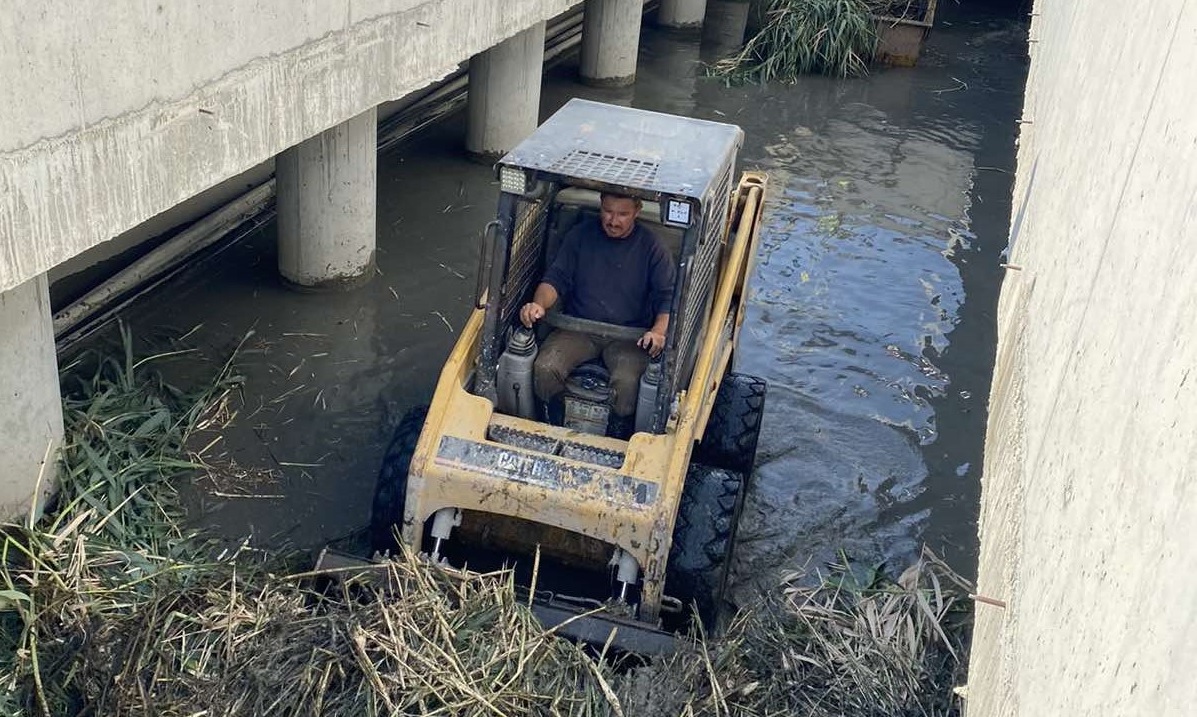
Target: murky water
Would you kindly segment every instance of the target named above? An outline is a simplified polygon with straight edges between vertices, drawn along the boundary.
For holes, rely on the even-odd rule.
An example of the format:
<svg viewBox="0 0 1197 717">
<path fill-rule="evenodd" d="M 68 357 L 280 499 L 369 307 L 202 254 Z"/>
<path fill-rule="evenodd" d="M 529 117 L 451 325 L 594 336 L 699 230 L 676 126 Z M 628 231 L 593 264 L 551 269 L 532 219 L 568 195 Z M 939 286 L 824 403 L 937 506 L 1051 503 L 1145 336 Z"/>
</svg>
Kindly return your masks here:
<svg viewBox="0 0 1197 717">
<path fill-rule="evenodd" d="M 591 90 L 575 84 L 568 63 L 546 76 L 544 114 L 572 95 L 739 123 L 748 134 L 741 164 L 770 171 L 771 190 L 748 325 L 737 368 L 769 379 L 771 391 L 754 484 L 742 528 L 741 575 L 759 575 L 830 558 L 840 547 L 865 560 L 903 562 L 926 541 L 966 572 L 972 571 L 985 413 L 994 348 L 993 313 L 1007 228 L 1014 131 L 1025 72 L 1025 32 L 1016 19 L 948 9 L 917 69 L 885 70 L 859 80 L 806 79 L 793 86 L 730 88 L 700 76 L 704 50 L 695 39 L 646 30 L 637 86 L 626 90 Z M 496 190 L 489 169 L 462 159 L 460 116 L 379 160 L 379 276 L 362 291 L 346 295 L 299 295 L 278 286 L 271 228 L 233 248 L 133 309 L 129 318 L 140 335 L 180 333 L 202 324 L 188 339 L 218 358 L 252 330 L 240 362 L 247 379 L 241 413 L 212 452 L 212 463 L 242 476 L 235 481 L 201 478 L 187 491 L 201 521 L 235 539 L 250 534 L 258 544 L 314 546 L 351 533 L 367 520 L 374 478 L 389 431 L 405 408 L 428 399 L 439 367 L 470 307 L 478 231 L 493 211 Z M 190 362 L 177 370 L 195 376 L 205 368 Z"/>
<path fill-rule="evenodd" d="M 701 75 L 700 63 L 713 59 L 690 38 L 654 34 L 642 51 L 638 84 L 620 100 L 636 106 L 738 123 L 748 135 L 740 164 L 769 171 L 771 186 L 751 308 L 736 368 L 768 379 L 771 391 L 752 493 L 741 529 L 739 574 L 772 576 L 774 569 L 821 563 L 842 549 L 862 560 L 903 565 L 926 542 L 966 574 L 974 571 L 980 468 L 995 337 L 993 317 L 1007 232 L 1015 130 L 1025 76 L 1025 30 L 1013 13 L 993 14 L 948 7 L 916 69 L 883 70 L 863 79 L 806 78 L 793 86 L 728 88 Z"/>
</svg>

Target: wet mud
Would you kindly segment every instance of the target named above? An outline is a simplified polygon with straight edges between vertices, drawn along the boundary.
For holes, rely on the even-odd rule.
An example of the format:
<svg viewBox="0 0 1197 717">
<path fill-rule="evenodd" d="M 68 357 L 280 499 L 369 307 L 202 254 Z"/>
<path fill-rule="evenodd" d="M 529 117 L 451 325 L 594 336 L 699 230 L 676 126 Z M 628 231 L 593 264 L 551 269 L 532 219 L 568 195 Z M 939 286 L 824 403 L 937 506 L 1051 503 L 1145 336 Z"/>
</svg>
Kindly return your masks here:
<svg viewBox="0 0 1197 717">
<path fill-rule="evenodd" d="M 769 171 L 771 186 L 749 317 L 736 368 L 768 379 L 770 393 L 757 467 L 741 528 L 738 583 L 834 558 L 841 548 L 863 561 L 902 564 L 926 542 L 966 574 L 974 570 L 985 414 L 995 342 L 994 313 L 1008 225 L 1015 136 L 1025 74 L 1025 27 L 1015 13 L 946 7 L 917 68 L 884 70 L 854 81 L 812 77 L 790 86 L 728 87 L 703 75 L 702 63 L 716 58 L 696 37 L 645 30 L 636 85 L 627 89 L 598 90 L 575 83 L 576 65 L 567 61 L 546 74 L 542 116 L 573 96 L 738 123 L 747 134 L 740 165 Z M 244 339 L 237 365 L 246 379 L 235 419 L 207 454 L 215 470 L 184 487 L 193 520 L 230 539 L 261 546 L 310 548 L 355 536 L 368 520 L 374 481 L 390 432 L 406 410 L 430 398 L 438 371 L 471 307 L 479 231 L 494 212 L 497 190 L 490 168 L 469 161 L 462 150 L 464 118 L 459 115 L 379 157 L 378 276 L 353 293 L 301 294 L 284 289 L 277 277 L 273 223 L 134 305 L 124 319 L 148 343 L 183 334 L 211 360 L 173 362 L 167 377 L 180 383 L 204 379 Z"/>
</svg>

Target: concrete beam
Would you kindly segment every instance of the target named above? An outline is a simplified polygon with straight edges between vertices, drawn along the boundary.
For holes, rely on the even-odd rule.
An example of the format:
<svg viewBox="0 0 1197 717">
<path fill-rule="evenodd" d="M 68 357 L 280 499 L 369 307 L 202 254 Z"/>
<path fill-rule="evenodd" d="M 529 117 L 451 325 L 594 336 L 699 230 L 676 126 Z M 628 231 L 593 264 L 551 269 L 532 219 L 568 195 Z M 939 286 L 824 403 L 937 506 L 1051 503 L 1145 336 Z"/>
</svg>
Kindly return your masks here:
<svg viewBox="0 0 1197 717">
<path fill-rule="evenodd" d="M 631 85 L 635 79 L 643 5 L 642 0 L 586 0 L 584 14 L 580 69 L 580 77 L 584 83 L 602 87 L 618 87 Z"/>
<path fill-rule="evenodd" d="M 279 269 L 284 280 L 297 287 L 309 289 L 344 289 L 358 287 L 373 278 L 375 262 L 377 173 L 377 116 L 375 107 L 280 154 L 276 162 L 276 182 L 278 217 Z"/>
<path fill-rule="evenodd" d="M 661 0 L 658 12 L 658 24 L 666 28 L 679 29 L 700 29 L 703 23 L 706 9 L 706 0 Z"/>
<path fill-rule="evenodd" d="M 0 294 L 0 519 L 11 519 L 27 514 L 31 504 L 36 502 L 39 513 L 46 497 L 56 484 L 58 452 L 63 439 L 63 417 L 47 280 L 44 274 Z"/>
<path fill-rule="evenodd" d="M 544 52 L 545 23 L 539 22 L 511 38 L 474 57 L 470 60 L 466 148 L 470 153 L 486 159 L 496 158 L 514 147 L 534 130 L 538 123 Z"/>
<path fill-rule="evenodd" d="M 166 210 L 184 200 L 380 103 L 401 97 L 447 75 L 468 58 L 577 4 L 578 0 L 322 0 L 297 5 L 290 0 L 145 5 L 139 0 L 88 3 L 48 0 L 42 3 L 10 4 L 0 15 L 0 36 L 13 39 L 0 45 L 0 107 L 0 250 L 0 291 L 8 290 Z"/>
</svg>

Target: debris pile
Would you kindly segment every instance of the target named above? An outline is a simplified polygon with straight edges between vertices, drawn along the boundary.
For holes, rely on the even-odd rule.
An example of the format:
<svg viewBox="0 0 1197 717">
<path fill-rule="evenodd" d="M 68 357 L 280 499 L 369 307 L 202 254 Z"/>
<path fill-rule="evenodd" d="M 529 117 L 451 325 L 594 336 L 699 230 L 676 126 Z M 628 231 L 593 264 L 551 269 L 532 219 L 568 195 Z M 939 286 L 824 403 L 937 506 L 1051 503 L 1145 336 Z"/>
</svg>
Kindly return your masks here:
<svg viewBox="0 0 1197 717">
<path fill-rule="evenodd" d="M 0 714 L 48 717 L 62 715 L 460 715 L 946 715 L 959 713 L 950 689 L 960 678 L 967 628 L 966 585 L 929 552 L 894 582 L 876 571 L 866 577 L 846 560 L 825 575 L 789 575 L 758 605 L 740 612 L 722 637 L 682 637 L 677 654 L 645 663 L 572 644 L 545 630 L 518 596 L 510 573 L 451 575 L 407 554 L 386 565 L 386 580 L 323 582 L 275 557 L 244 549 L 212 558 L 203 538 L 179 531 L 170 482 L 203 462 L 183 452 L 188 434 L 227 419 L 229 391 L 237 384 L 227 362 L 209 388 L 189 395 L 170 387 L 150 372 L 150 359 L 134 360 L 126 335 L 124 357 L 89 356 L 69 367 L 64 379 L 69 431 L 62 488 L 57 505 L 38 523 L 3 526 L 0 598 Z"/>
</svg>

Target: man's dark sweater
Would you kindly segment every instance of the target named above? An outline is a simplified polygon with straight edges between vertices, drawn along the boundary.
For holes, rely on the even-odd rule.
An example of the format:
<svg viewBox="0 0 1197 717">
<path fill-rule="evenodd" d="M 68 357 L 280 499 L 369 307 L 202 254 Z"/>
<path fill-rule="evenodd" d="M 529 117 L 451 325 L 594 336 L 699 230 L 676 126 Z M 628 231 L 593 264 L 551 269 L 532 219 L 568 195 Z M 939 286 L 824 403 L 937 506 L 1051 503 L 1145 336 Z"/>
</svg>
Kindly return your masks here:
<svg viewBox="0 0 1197 717">
<path fill-rule="evenodd" d="M 582 318 L 621 325 L 645 328 L 651 327 L 656 315 L 669 312 L 675 276 L 673 259 L 654 234 L 638 223 L 625 239 L 612 239 L 606 235 L 598 219 L 587 219 L 574 227 L 565 236 L 554 260 L 543 280 L 554 288 L 563 299 L 565 313 Z"/>
</svg>

